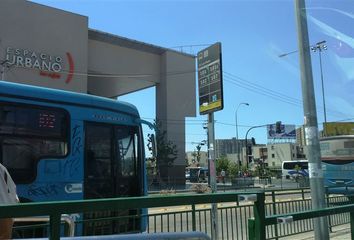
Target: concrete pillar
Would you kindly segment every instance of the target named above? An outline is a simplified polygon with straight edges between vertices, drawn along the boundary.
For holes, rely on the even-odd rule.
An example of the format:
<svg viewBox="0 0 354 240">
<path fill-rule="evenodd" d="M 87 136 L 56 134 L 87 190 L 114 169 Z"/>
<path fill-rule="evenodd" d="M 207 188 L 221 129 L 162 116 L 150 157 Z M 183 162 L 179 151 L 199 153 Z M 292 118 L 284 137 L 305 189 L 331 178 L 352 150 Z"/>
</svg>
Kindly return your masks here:
<svg viewBox="0 0 354 240">
<path fill-rule="evenodd" d="M 161 57 L 161 74 L 160 82 L 156 86 L 156 118 L 161 120 L 162 128 L 167 131 L 167 139 L 177 145 L 178 155 L 173 166 L 168 171 L 171 183 L 184 184 L 185 180 L 185 125 L 185 117 L 194 117 L 196 114 L 196 69 L 194 56 L 181 54 L 176 52 L 166 51 Z"/>
</svg>

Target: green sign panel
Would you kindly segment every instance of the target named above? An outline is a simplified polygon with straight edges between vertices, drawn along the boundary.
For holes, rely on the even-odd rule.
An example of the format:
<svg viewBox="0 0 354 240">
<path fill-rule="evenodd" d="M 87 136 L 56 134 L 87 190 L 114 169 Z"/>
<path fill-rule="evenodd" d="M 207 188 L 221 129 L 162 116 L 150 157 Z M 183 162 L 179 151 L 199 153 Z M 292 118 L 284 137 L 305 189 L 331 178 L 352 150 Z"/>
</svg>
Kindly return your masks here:
<svg viewBox="0 0 354 240">
<path fill-rule="evenodd" d="M 222 72 L 221 49 L 221 43 L 217 43 L 199 52 L 197 56 L 198 58 L 198 75 L 199 97 L 199 110 L 200 114 L 205 114 L 217 111 L 223 109 L 223 95 Z"/>
</svg>

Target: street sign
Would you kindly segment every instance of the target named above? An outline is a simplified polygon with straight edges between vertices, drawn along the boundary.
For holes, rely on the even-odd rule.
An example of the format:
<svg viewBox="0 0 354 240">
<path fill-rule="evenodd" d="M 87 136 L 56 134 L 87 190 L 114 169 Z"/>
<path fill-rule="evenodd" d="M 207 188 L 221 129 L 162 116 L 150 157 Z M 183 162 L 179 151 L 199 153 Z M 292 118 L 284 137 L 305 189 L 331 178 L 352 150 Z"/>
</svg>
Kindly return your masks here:
<svg viewBox="0 0 354 240">
<path fill-rule="evenodd" d="M 218 42 L 207 48 L 199 52 L 197 56 L 198 58 L 198 75 L 199 97 L 199 111 L 201 115 L 217 111 L 223 109 L 223 95 L 222 72 L 221 44 Z"/>
</svg>

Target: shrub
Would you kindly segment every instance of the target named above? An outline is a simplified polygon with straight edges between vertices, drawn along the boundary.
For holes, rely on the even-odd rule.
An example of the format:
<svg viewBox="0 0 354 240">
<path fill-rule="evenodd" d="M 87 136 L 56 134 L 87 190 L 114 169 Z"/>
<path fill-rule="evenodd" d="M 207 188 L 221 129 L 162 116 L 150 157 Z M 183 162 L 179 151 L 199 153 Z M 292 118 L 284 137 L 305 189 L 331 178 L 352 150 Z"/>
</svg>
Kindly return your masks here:
<svg viewBox="0 0 354 240">
<path fill-rule="evenodd" d="M 209 186 L 202 184 L 193 184 L 191 188 L 191 190 L 197 193 L 207 193 L 211 192 L 211 188 Z"/>
</svg>

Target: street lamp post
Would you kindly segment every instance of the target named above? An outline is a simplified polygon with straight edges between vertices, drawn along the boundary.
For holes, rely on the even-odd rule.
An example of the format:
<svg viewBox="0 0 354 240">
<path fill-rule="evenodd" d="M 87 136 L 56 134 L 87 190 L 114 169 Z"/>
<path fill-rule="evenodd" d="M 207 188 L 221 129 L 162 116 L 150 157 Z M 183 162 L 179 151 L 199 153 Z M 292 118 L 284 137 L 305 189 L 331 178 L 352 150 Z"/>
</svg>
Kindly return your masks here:
<svg viewBox="0 0 354 240">
<path fill-rule="evenodd" d="M 326 129 L 327 120 L 326 111 L 325 97 L 324 86 L 323 74 L 322 63 L 322 57 L 321 55 L 322 51 L 327 50 L 327 48 L 326 41 L 322 41 L 317 43 L 316 44 L 316 45 L 311 47 L 311 50 L 315 52 L 318 51 L 319 55 L 320 71 L 321 80 L 322 96 L 324 112 L 324 129 L 323 127 L 324 132 L 324 136 L 328 135 L 327 134 Z"/>
<path fill-rule="evenodd" d="M 236 131 L 236 144 L 238 163 L 239 167 L 241 167 L 240 154 L 239 141 L 238 132 L 238 128 L 237 113 L 240 106 L 243 105 L 249 106 L 249 103 L 241 102 L 243 103 L 239 103 L 238 107 L 236 108 L 235 115 Z"/>
<path fill-rule="evenodd" d="M 324 112 L 324 123 L 325 123 L 323 128 L 324 136 L 326 136 L 327 135 L 326 128 L 327 119 L 326 112 L 325 96 L 324 89 L 323 70 L 322 67 L 322 51 L 327 50 L 327 47 L 325 39 L 324 41 L 317 42 L 316 44 L 310 46 L 312 51 L 314 52 L 318 51 L 319 55 L 320 68 L 321 84 L 322 92 L 322 96 Z M 299 52 L 297 50 L 286 53 L 284 53 L 277 56 L 281 58 L 284 57 L 285 57 L 291 54 Z"/>
</svg>

